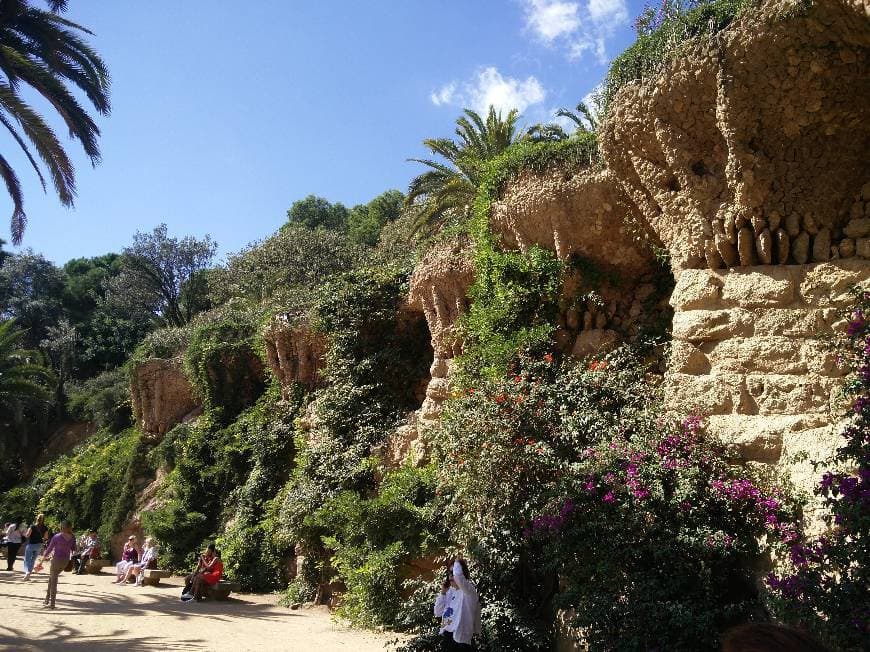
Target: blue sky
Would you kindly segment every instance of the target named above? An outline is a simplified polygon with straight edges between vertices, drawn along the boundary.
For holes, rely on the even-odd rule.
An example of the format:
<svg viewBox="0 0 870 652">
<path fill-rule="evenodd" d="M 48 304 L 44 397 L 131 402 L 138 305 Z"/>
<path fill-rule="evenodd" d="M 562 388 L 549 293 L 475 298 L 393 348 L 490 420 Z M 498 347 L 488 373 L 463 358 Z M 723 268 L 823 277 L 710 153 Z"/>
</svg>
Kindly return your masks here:
<svg viewBox="0 0 870 652">
<path fill-rule="evenodd" d="M 257 0 L 71 2 L 67 17 L 95 31 L 92 41 L 112 72 L 112 115 L 100 119 L 103 162 L 93 169 L 74 142 L 67 147 L 77 163 L 78 196 L 74 210 L 63 208 L 52 193 L 45 195 L 10 139 L 3 141 L 6 153 L 22 178 L 29 221 L 23 244 L 60 264 L 71 258 L 122 250 L 134 234 L 165 222 L 173 236 L 210 234 L 219 243 L 219 257 L 275 232 L 293 201 L 313 193 L 352 207 L 394 187 L 404 191 L 420 166 L 405 159 L 424 156 L 423 138 L 452 135 L 454 121 L 465 105 L 482 110 L 491 102 L 504 109 L 517 105 L 527 125 L 551 118 L 557 107 L 572 107 L 602 79 L 608 61 L 633 41 L 632 22 L 644 6 L 640 0 L 459 0 L 419 1 Z M 0 194 L 1 236 L 7 240 L 11 202 Z"/>
</svg>

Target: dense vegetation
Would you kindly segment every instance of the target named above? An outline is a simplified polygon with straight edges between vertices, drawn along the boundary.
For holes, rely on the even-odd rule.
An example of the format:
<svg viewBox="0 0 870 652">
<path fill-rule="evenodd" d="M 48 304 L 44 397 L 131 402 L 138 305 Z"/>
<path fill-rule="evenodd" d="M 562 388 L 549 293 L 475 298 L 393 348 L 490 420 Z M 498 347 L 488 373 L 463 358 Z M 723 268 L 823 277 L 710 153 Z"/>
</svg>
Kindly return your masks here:
<svg viewBox="0 0 870 652">
<path fill-rule="evenodd" d="M 285 591 L 284 601 L 332 603 L 354 623 L 416 632 L 405 650 L 439 650 L 431 620 L 434 568 L 457 549 L 467 554 L 484 605 L 479 650 L 552 650 L 559 616 L 596 650 L 715 649 L 721 632 L 737 622 L 775 617 L 803 624 L 840 649 L 860 649 L 866 632 L 867 436 L 870 413 L 870 297 L 862 295 L 842 346 L 855 371 L 847 389 L 855 396 L 854 415 L 832 469 L 819 487 L 833 518 L 827 537 L 807 540 L 800 529 L 800 504 L 773 480 L 744 467 L 727 448 L 706 435 L 699 415 L 677 420 L 661 411 L 658 386 L 669 333 L 658 327 L 640 331 L 627 345 L 595 360 L 567 357 L 554 338 L 559 311 L 613 279 L 584 259 L 561 261 L 547 250 L 506 251 L 489 230 L 490 209 L 511 179 L 525 171 L 578 173 L 598 164 L 596 117 L 580 104 L 573 135 L 545 124 L 519 135 L 516 114 L 466 112 L 457 122 L 456 138 L 424 141 L 435 156 L 405 195 L 393 189 L 352 208 L 313 195 L 294 202 L 278 232 L 213 266 L 215 243 L 208 237 L 170 238 L 164 225 L 138 235 L 123 252 L 55 266 L 36 253 L 0 254 L 0 452 L 3 456 L 0 514 L 22 521 L 43 510 L 53 526 L 63 517 L 112 539 L 140 511 L 142 527 L 161 543 L 161 566 L 186 570 L 204 541 L 217 540 L 229 574 L 247 589 Z M 442 419 L 426 429 L 412 417 L 422 400 L 432 351 L 425 319 L 405 306 L 413 266 L 432 243 L 459 233 L 472 241 L 475 274 L 470 308 L 456 326 L 464 345 Z M 622 85 L 652 73 L 689 38 L 721 30 L 751 3 L 741 0 L 665 3 L 640 19 L 638 42 L 614 62 L 604 86 L 604 107 Z M 131 422 L 130 378 L 150 358 L 176 358 L 202 407 L 202 414 L 157 438 Z M 277 320 L 325 339 L 327 353 L 318 383 L 282 387 L 268 370 L 263 332 Z M 77 420 L 92 423 L 98 431 L 68 453 L 33 468 L 54 427 Z M 397 464 L 388 451 L 398 429 L 417 429 L 419 449 Z M 783 560 L 763 591 L 754 576 L 773 557 Z M 584 282 L 566 297 L 566 279 L 580 272 Z M 669 291 L 667 269 L 659 291 Z"/>
</svg>

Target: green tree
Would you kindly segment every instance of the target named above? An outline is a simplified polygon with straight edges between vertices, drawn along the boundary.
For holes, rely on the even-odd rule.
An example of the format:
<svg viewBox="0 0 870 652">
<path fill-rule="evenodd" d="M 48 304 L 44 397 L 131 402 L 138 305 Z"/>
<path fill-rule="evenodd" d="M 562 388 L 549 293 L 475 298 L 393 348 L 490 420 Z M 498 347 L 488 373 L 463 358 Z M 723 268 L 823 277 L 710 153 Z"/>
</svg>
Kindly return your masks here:
<svg viewBox="0 0 870 652">
<path fill-rule="evenodd" d="M 349 210 L 339 202 L 333 204 L 324 198 L 313 195 L 309 195 L 304 199 L 296 201 L 287 212 L 288 222 L 292 224 L 299 224 L 311 229 L 320 228 L 334 230 L 342 230 L 346 228 Z"/>
<path fill-rule="evenodd" d="M 25 335 L 24 331 L 16 327 L 15 320 L 0 321 L 0 403 L 15 402 L 24 402 L 29 403 L 50 401 L 51 397 L 49 386 L 54 377 L 51 370 L 43 364 L 43 357 L 39 351 L 21 348 Z"/>
<path fill-rule="evenodd" d="M 82 379 L 121 365 L 129 356 L 141 340 L 154 326 L 151 312 L 143 309 L 134 302 L 120 306 L 106 300 L 106 285 L 123 271 L 122 257 L 114 252 L 97 257 L 72 259 L 64 265 L 65 285 L 63 304 L 69 320 L 77 332 L 76 347 L 76 364 L 72 371 L 76 378 Z"/>
<path fill-rule="evenodd" d="M 48 0 L 49 12 L 36 7 L 26 0 L 4 0 L 0 6 L 0 121 L 23 151 L 45 189 L 45 177 L 31 150 L 31 146 L 44 164 L 59 199 L 64 205 L 72 206 L 76 192 L 74 167 L 58 137 L 42 116 L 22 96 L 22 87 L 29 87 L 48 102 L 62 118 L 71 138 L 79 141 L 86 154 L 94 165 L 101 160 L 98 145 L 99 128 L 71 90 L 80 90 L 100 115 L 109 114 L 109 73 L 103 61 L 81 35 L 92 35 L 86 28 L 60 16 L 67 6 L 65 0 Z M 12 242 L 20 245 L 28 218 L 23 207 L 23 195 L 18 176 L 6 159 L 0 154 L 0 173 L 14 206 L 11 221 Z"/>
<path fill-rule="evenodd" d="M 63 267 L 63 271 L 66 277 L 63 303 L 71 320 L 78 325 L 87 321 L 92 313 L 98 308 L 99 302 L 104 294 L 104 284 L 108 278 L 119 275 L 122 267 L 119 253 L 110 253 L 99 257 L 70 259 Z"/>
<path fill-rule="evenodd" d="M 51 387 L 54 377 L 50 369 L 44 365 L 40 351 L 22 348 L 26 336 L 26 332 L 16 327 L 15 320 L 0 321 L 0 474 L 3 478 L 0 482 L 0 486 L 7 485 L 10 478 L 17 478 L 29 451 L 31 431 L 39 432 L 38 424 L 34 430 L 35 414 L 45 412 L 52 399 Z"/>
<path fill-rule="evenodd" d="M 574 124 L 574 130 L 570 135 L 560 123 L 535 124 L 526 131 L 526 137 L 534 141 L 557 141 L 566 140 L 572 136 L 589 133 L 596 134 L 598 127 L 598 120 L 595 113 L 582 101 L 577 104 L 575 111 L 561 108 L 556 112 L 556 116 L 565 118 Z"/>
<path fill-rule="evenodd" d="M 314 294 L 314 290 L 332 276 L 350 270 L 363 259 L 364 249 L 349 243 L 342 233 L 324 229 L 311 229 L 296 223 L 287 223 L 274 235 L 260 242 L 256 242 L 228 258 L 226 266 L 208 270 L 209 299 L 217 306 L 233 298 L 242 298 L 257 302 L 268 299 L 276 299 L 279 303 L 301 293 L 310 299 Z"/>
<path fill-rule="evenodd" d="M 351 210 L 347 220 L 348 230 L 348 238 L 354 243 L 373 246 L 377 243 L 382 228 L 387 224 L 396 220 L 401 216 L 404 200 L 404 194 L 397 190 L 388 190 L 366 204 L 357 205 Z"/>
<path fill-rule="evenodd" d="M 107 293 L 110 303 L 128 313 L 148 312 L 161 324 L 175 327 L 187 324 L 195 314 L 208 307 L 207 298 L 207 283 L 203 273 L 210 264 L 216 252 L 217 245 L 207 234 L 203 240 L 190 236 L 180 239 L 167 237 L 167 225 L 161 224 L 150 233 L 137 232 L 130 247 L 125 248 L 121 263 L 122 268 L 119 275 L 106 281 Z"/>
<path fill-rule="evenodd" d="M 412 180 L 405 201 L 406 207 L 419 210 L 416 222 L 418 228 L 426 225 L 436 232 L 450 216 L 467 217 L 470 213 L 484 169 L 484 163 L 493 159 L 503 152 L 518 139 L 517 128 L 519 113 L 512 109 L 505 118 L 491 106 L 485 120 L 473 110 L 465 109 L 464 116 L 456 120 L 456 133 L 458 140 L 443 138 L 427 139 L 422 142 L 435 155 L 441 156 L 446 162 L 429 159 L 410 159 L 431 168 Z"/>
<path fill-rule="evenodd" d="M 60 269 L 42 256 L 28 249 L 24 253 L 9 255 L 0 269 L 0 319 L 15 318 L 18 327 L 25 331 L 24 344 L 25 348 L 36 348 L 42 340 L 48 336 L 48 328 L 56 323 L 64 314 L 63 300 L 64 286 L 64 277 Z"/>
</svg>

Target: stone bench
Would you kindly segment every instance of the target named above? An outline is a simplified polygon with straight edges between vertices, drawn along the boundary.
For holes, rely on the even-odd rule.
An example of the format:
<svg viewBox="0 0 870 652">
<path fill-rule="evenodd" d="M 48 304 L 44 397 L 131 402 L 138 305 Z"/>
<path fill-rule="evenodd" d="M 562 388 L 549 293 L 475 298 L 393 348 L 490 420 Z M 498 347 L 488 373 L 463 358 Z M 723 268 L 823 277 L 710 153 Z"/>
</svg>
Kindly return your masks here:
<svg viewBox="0 0 870 652">
<path fill-rule="evenodd" d="M 104 559 L 89 559 L 85 568 L 85 572 L 92 574 L 97 574 L 101 573 L 103 568 L 114 565 L 110 560 Z"/>
<path fill-rule="evenodd" d="M 153 586 L 158 586 L 161 579 L 169 578 L 172 574 L 172 571 L 157 569 L 144 569 L 144 576 L 142 581 L 144 585 Z"/>
<path fill-rule="evenodd" d="M 203 596 L 209 599 L 224 601 L 228 599 L 231 592 L 240 590 L 240 584 L 225 580 L 220 580 L 217 585 L 213 587 L 206 585 L 205 584 Z"/>
</svg>

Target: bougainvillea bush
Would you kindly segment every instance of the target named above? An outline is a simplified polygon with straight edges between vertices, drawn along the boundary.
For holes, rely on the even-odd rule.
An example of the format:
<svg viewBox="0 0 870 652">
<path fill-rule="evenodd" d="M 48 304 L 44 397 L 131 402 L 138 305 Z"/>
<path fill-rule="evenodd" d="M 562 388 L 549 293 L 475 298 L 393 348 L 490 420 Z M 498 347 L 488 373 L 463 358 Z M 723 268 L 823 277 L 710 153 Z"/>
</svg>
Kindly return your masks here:
<svg viewBox="0 0 870 652">
<path fill-rule="evenodd" d="M 842 434 L 843 442 L 821 478 L 816 490 L 826 509 L 827 532 L 815 538 L 791 542 L 788 555 L 783 557 L 780 572 L 771 574 L 768 579 L 774 600 L 774 607 L 783 619 L 810 629 L 837 650 L 865 650 L 870 640 L 870 512 L 870 293 L 862 293 L 852 313 L 840 347 L 842 363 L 851 371 L 845 389 L 851 400 L 851 416 Z"/>
<path fill-rule="evenodd" d="M 592 650 L 715 649 L 721 631 L 762 611 L 762 602 L 750 570 L 765 552 L 762 541 L 778 542 L 798 536 L 786 499 L 775 489 L 766 489 L 744 469 L 730 464 L 727 451 L 705 436 L 701 420 L 695 416 L 676 423 L 661 416 L 655 382 L 648 376 L 644 351 L 624 348 L 601 360 L 559 363 L 550 355 L 521 358 L 506 378 L 465 388 L 452 402 L 435 441 L 441 463 L 440 491 L 445 501 L 451 537 L 470 552 L 483 601 L 483 649 L 545 650 L 552 645 L 554 613 L 559 608 L 573 610 L 574 623 Z"/>
</svg>

